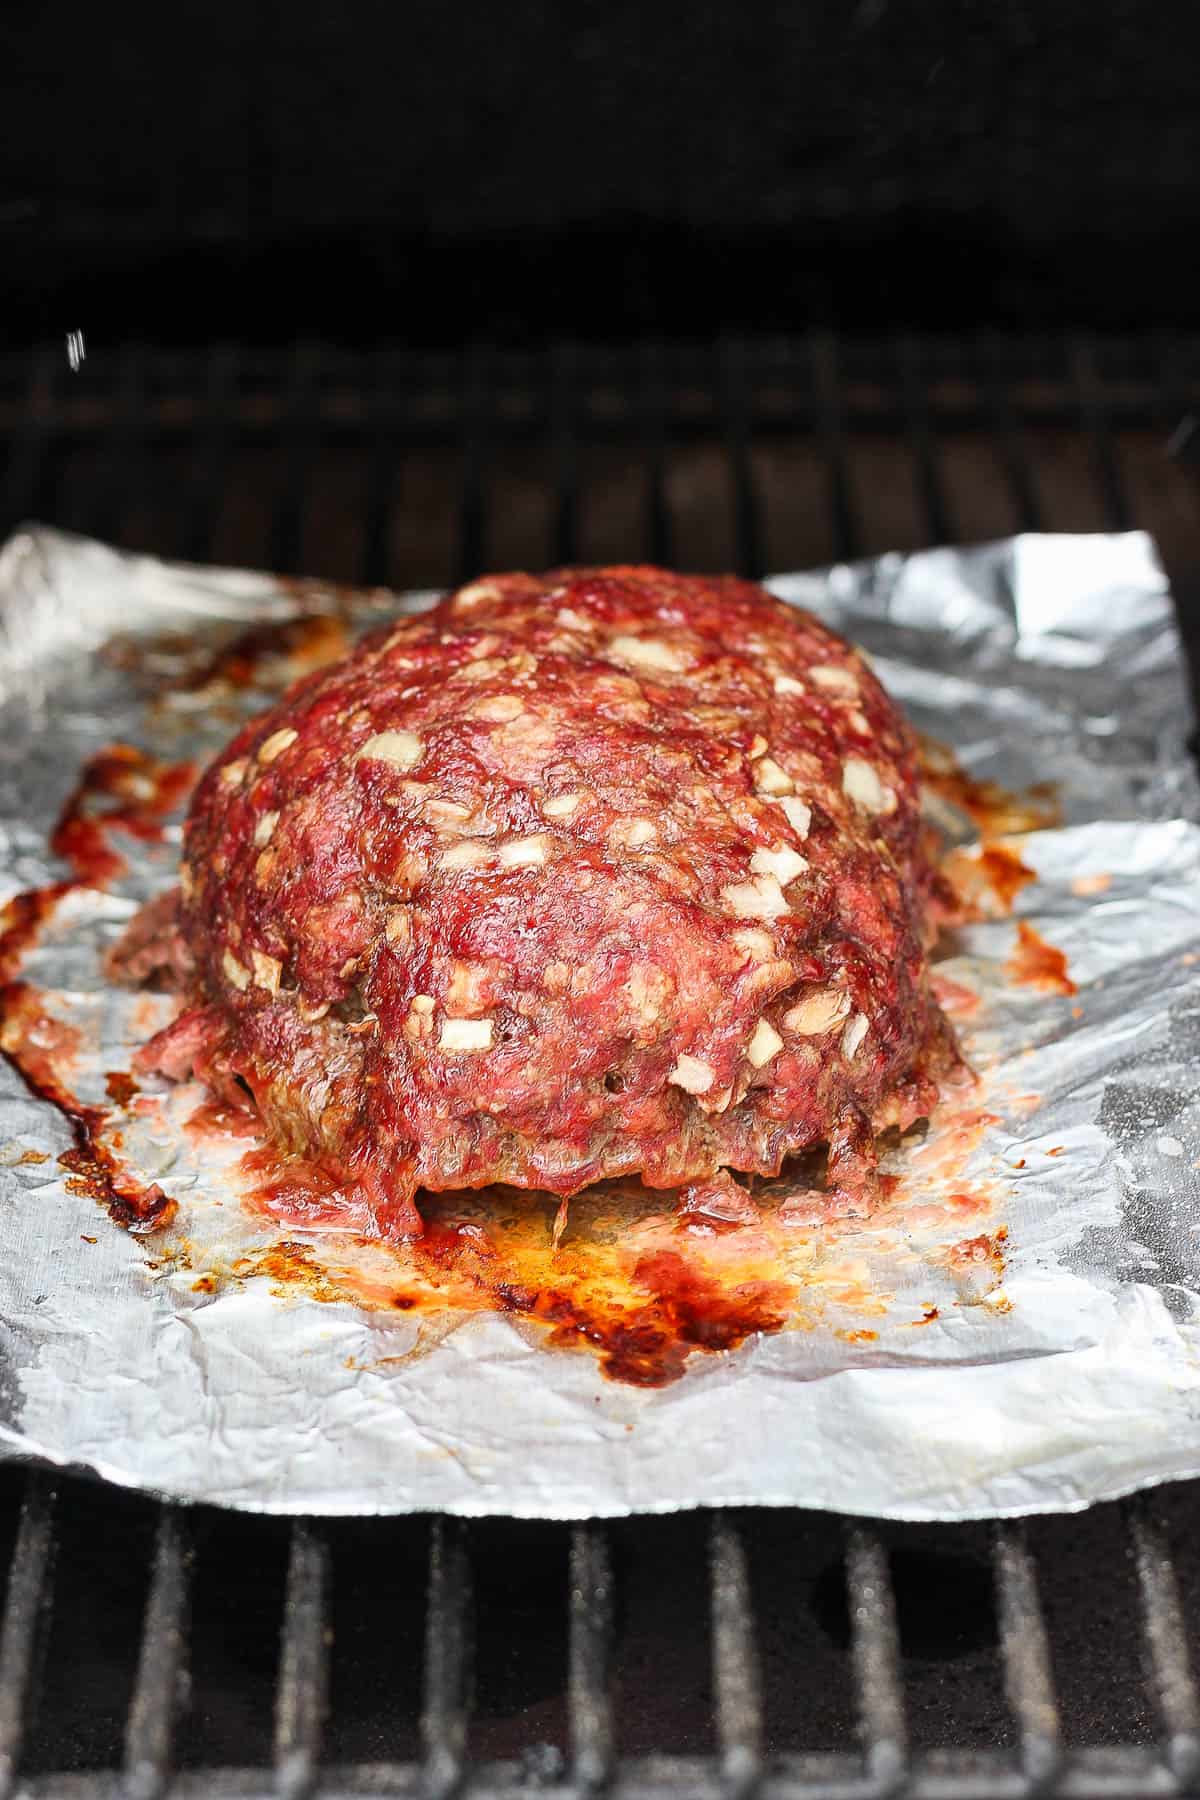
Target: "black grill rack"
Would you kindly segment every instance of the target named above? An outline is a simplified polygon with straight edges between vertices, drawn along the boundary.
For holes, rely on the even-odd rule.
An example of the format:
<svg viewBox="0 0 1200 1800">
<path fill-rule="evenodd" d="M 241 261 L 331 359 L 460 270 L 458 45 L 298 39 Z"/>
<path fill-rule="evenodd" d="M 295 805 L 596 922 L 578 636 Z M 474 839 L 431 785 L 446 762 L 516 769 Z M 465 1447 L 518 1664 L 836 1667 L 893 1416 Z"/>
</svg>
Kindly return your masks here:
<svg viewBox="0 0 1200 1800">
<path fill-rule="evenodd" d="M 1200 1605 L 1193 1490 L 1186 1485 L 1068 1519 L 947 1527 L 881 1527 L 789 1511 L 567 1525 L 508 1522 L 255 1520 L 161 1505 L 64 1475 L 8 1470 L 0 1478 L 0 1517 L 13 1535 L 0 1641 L 0 1796 L 455 1795 L 837 1797 L 1159 1796 L 1200 1786 L 1200 1712 L 1191 1641 Z M 488 565 L 639 558 L 760 571 L 1019 529 L 1154 528 L 1172 573 L 1189 642 L 1198 568 L 1192 451 L 1200 409 L 1200 340 L 845 341 L 819 334 L 784 341 L 507 351 L 476 344 L 459 356 L 302 343 L 287 351 L 94 346 L 76 375 L 58 345 L 0 357 L 0 526 L 31 516 L 149 550 L 405 587 L 469 577 Z"/>
<path fill-rule="evenodd" d="M 680 1574 L 707 1589 L 709 1670 L 692 1704 L 707 1714 L 694 1734 L 708 1741 L 704 1752 L 624 1752 L 611 1687 L 621 1654 L 612 1537 L 637 1531 L 652 1556 L 659 1522 L 540 1527 L 545 1538 L 566 1536 L 561 1727 L 545 1740 L 532 1733 L 516 1755 L 485 1759 L 472 1754 L 472 1599 L 477 1527 L 454 1520 L 401 1521 L 364 1527 L 379 1554 L 404 1535 L 427 1543 L 425 1594 L 412 1590 L 394 1632 L 424 1631 L 420 1688 L 395 1696 L 394 1710 L 408 1713 L 414 1753 L 403 1760 L 349 1763 L 324 1756 L 334 1652 L 334 1526 L 299 1519 L 289 1527 L 274 1689 L 270 1756 L 257 1766 L 179 1766 L 175 1745 L 189 1690 L 189 1618 L 196 1581 L 195 1513 L 161 1506 L 147 1562 L 140 1642 L 131 1676 L 114 1648 L 108 1709 L 117 1757 L 105 1768 L 68 1769 L 53 1751 L 74 1751 L 69 1702 L 57 1708 L 53 1730 L 39 1732 L 35 1768 L 21 1772 L 39 1677 L 46 1681 L 45 1641 L 51 1606 L 71 1632 L 72 1586 L 55 1577 L 56 1534 L 64 1508 L 90 1511 L 87 1487 L 34 1473 L 27 1480 L 12 1557 L 0 1647 L 0 1793 L 44 1796 L 262 1796 L 455 1794 L 580 1796 L 608 1790 L 622 1796 L 770 1796 L 774 1800 L 845 1800 L 899 1794 L 942 1800 L 1034 1795 L 1147 1796 L 1193 1792 L 1200 1773 L 1200 1708 L 1177 1572 L 1155 1506 L 1131 1500 L 1119 1512 L 1140 1610 L 1140 1643 L 1122 1640 L 1109 1647 L 1122 1681 L 1143 1682 L 1154 1707 L 1143 1744 L 1070 1743 L 1056 1694 L 1051 1639 L 1028 1527 L 1018 1521 L 987 1527 L 997 1651 L 997 1698 L 1007 1709 L 992 1746 L 912 1745 L 906 1718 L 906 1670 L 891 1559 L 904 1557 L 905 1530 L 844 1521 L 835 1563 L 845 1583 L 846 1659 L 856 1718 L 841 1746 L 818 1752 L 772 1746 L 750 1552 L 761 1523 L 753 1513 L 705 1515 L 706 1556 Z M 264 1524 L 242 1522 L 240 1554 L 253 1559 Z M 798 1696 L 811 1684 L 802 1664 L 775 1671 Z M 1094 1571 L 1098 1581 L 1121 1580 L 1120 1568 Z M 230 1654 L 225 1679 L 238 1681 L 237 1658 Z M 520 1734 L 520 1707 L 509 1722 Z"/>
</svg>

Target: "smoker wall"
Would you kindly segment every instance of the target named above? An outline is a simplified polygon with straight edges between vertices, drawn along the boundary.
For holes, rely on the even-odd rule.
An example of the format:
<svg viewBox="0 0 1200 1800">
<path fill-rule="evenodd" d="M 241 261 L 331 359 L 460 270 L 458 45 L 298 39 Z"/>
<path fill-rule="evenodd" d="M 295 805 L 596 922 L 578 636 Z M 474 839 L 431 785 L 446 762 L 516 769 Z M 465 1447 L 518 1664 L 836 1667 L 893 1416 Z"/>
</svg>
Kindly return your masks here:
<svg viewBox="0 0 1200 1800">
<path fill-rule="evenodd" d="M 245 0 L 235 6 L 133 3 L 116 11 L 72 2 L 9 10 L 0 28 L 6 122 L 0 154 L 0 230 L 10 310 L 87 298 L 125 318 L 156 313 L 164 331 L 220 307 L 239 329 L 258 306 L 263 319 L 397 318 L 409 332 L 456 332 L 490 297 L 516 328 L 547 316 L 584 326 L 612 309 L 644 329 L 694 307 L 701 328 L 719 318 L 793 321 L 797 308 L 879 319 L 1040 315 L 1187 318 L 1191 299 L 1171 273 L 1195 208 L 1200 136 L 1184 5 L 1078 1 L 846 0 L 846 4 L 609 0 L 321 5 Z M 229 295 L 230 270 L 252 274 L 254 294 Z M 497 290 L 514 281 L 536 290 L 518 306 Z M 496 276 L 480 285 L 473 267 L 486 248 Z"/>
</svg>

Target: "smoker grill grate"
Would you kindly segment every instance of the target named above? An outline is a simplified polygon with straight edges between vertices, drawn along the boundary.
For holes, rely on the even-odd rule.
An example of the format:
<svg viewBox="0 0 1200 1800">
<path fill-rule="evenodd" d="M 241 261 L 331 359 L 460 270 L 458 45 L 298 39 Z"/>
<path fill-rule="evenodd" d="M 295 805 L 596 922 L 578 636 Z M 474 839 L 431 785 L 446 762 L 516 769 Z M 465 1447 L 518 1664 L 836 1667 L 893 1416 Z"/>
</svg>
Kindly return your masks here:
<svg viewBox="0 0 1200 1800">
<path fill-rule="evenodd" d="M 0 1800 L 12 1793 L 87 1797 L 529 1794 L 864 1796 L 1172 1795 L 1200 1782 L 1200 1709 L 1189 1641 L 1200 1576 L 1185 1530 L 1195 1499 L 1186 1487 L 1071 1521 L 924 1530 L 730 1512 L 679 1532 L 667 1521 L 510 1528 L 446 1521 L 325 1523 L 236 1520 L 149 1503 L 35 1470 L 22 1477 L 0 1639 Z M 223 345 L 200 352 L 138 345 L 92 352 L 78 375 L 50 348 L 0 358 L 0 526 L 32 515 L 158 552 L 407 586 L 469 578 L 487 565 L 636 555 L 758 573 L 921 543 L 1024 529 L 1150 526 L 1170 567 L 1190 640 L 1197 586 L 1196 491 L 1185 464 L 1200 408 L 1200 341 L 842 341 L 821 333 L 805 339 L 605 349 L 561 344 L 542 354 L 472 346 L 460 357 L 302 343 L 286 354 Z M 86 1583 L 120 1558 L 137 1596 L 103 1618 L 88 1735 L 78 1726 L 63 1649 L 95 1623 Z M 503 1631 L 546 1638 L 540 1691 L 487 1696 Z M 930 1636 L 930 1612 L 953 1609 L 956 1570 L 989 1571 L 967 1595 L 981 1623 Z M 268 1681 L 275 1697 L 270 1757 L 254 1761 L 246 1707 Z M 630 1591 L 652 1575 L 672 1600 L 660 1621 L 635 1620 Z M 229 1606 L 222 1629 L 202 1628 L 216 1542 Z M 358 1685 L 374 1693 L 354 1742 L 372 1756 L 337 1754 Z M 708 1615 L 705 1676 L 691 1653 L 695 1607 Z M 250 1666 L 265 1623 L 279 1642 L 273 1669 Z M 359 1610 L 375 1617 L 361 1638 L 332 1626 Z M 281 1594 L 256 1572 L 280 1553 Z M 844 1676 L 845 1703 L 817 1691 Z M 216 1643 L 216 1683 L 198 1678 Z"/>
</svg>

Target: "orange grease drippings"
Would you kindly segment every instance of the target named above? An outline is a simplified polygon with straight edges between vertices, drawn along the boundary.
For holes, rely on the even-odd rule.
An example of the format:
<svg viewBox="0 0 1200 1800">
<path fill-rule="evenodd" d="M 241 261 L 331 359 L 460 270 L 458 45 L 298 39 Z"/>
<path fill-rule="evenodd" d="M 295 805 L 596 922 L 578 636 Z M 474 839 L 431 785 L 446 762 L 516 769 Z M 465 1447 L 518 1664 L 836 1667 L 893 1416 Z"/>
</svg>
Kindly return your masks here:
<svg viewBox="0 0 1200 1800">
<path fill-rule="evenodd" d="M 592 1349 L 608 1377 L 636 1386 L 659 1387 L 681 1376 L 690 1353 L 734 1349 L 756 1334 L 778 1332 L 794 1321 L 798 1286 L 781 1276 L 778 1241 L 764 1225 L 702 1239 L 680 1238 L 671 1197 L 632 1189 L 594 1190 L 571 1203 L 589 1221 L 586 1236 L 572 1218 L 571 1234 L 555 1247 L 553 1203 L 545 1197 L 498 1188 L 464 1196 L 424 1195 L 421 1204 L 427 1223 L 423 1236 L 388 1246 L 362 1240 L 338 1268 L 294 1240 L 273 1248 L 240 1272 L 264 1273 L 315 1298 L 406 1312 L 489 1311 L 513 1314 L 548 1328 L 551 1345 Z M 324 1171 L 310 1164 L 285 1162 L 264 1146 L 242 1157 L 242 1172 L 258 1181 L 251 1203 L 304 1228 L 346 1219 L 347 1196 Z M 369 1229 L 364 1198 L 361 1224 Z"/>
<path fill-rule="evenodd" d="M 238 1261 L 233 1270 L 239 1277 L 266 1276 L 275 1284 L 273 1290 L 279 1298 L 292 1298 L 298 1293 L 322 1303 L 361 1299 L 350 1286 L 344 1287 L 331 1280 L 318 1266 L 312 1247 L 302 1242 L 283 1240 Z"/>
<path fill-rule="evenodd" d="M 985 842 L 977 851 L 955 850 L 943 860 L 943 871 L 962 903 L 967 917 L 985 916 L 988 912 L 1008 914 L 1021 890 L 1036 879 L 1036 874 L 1009 845 L 997 842 Z"/>
<path fill-rule="evenodd" d="M 969 1189 L 954 1192 L 948 1196 L 947 1206 L 957 1213 L 967 1215 L 985 1214 L 992 1209 L 993 1203 L 992 1197 L 985 1192 Z"/>
<path fill-rule="evenodd" d="M 164 763 L 131 745 L 115 744 L 104 748 L 86 762 L 78 784 L 67 800 L 49 839 L 52 850 L 71 866 L 77 884 L 103 886 L 126 872 L 127 861 L 113 846 L 109 835 L 116 829 L 147 842 L 162 840 L 162 821 L 185 798 L 195 779 L 195 766 L 189 762 Z"/>
<path fill-rule="evenodd" d="M 0 911 L 0 981 L 7 983 L 14 980 L 26 952 L 34 946 L 42 929 L 51 917 L 59 901 L 75 887 L 75 882 L 63 881 L 42 888 L 24 891 L 13 896 Z M 0 1004 L 0 1021 L 5 1016 Z"/>
<path fill-rule="evenodd" d="M 934 995 L 942 1009 L 948 1016 L 966 1018 L 977 1012 L 981 1003 L 981 997 L 977 991 L 936 971 L 932 972 L 931 983 Z"/>
<path fill-rule="evenodd" d="M 112 745 L 90 758 L 51 835 L 51 848 L 71 866 L 71 878 L 13 896 L 0 914 L 0 1047 L 35 1094 L 51 1103 L 71 1122 L 77 1144 L 58 1159 L 69 1172 L 68 1189 L 100 1200 L 120 1223 L 139 1231 L 167 1223 L 178 1210 L 157 1185 L 136 1181 L 115 1153 L 115 1142 L 102 1142 L 108 1109 L 80 1102 L 70 1087 L 71 1063 L 80 1039 L 73 1027 L 49 1014 L 42 991 L 16 978 L 23 960 L 62 899 L 82 886 L 104 886 L 125 870 L 125 860 L 109 843 L 109 832 L 119 830 L 147 842 L 162 839 L 164 818 L 186 797 L 196 774 L 190 762 L 166 763 L 128 745 Z M 107 1078 L 108 1097 L 125 1106 L 137 1089 L 127 1073 L 116 1071 Z"/>
<path fill-rule="evenodd" d="M 580 1337 L 600 1351 L 602 1369 L 613 1378 L 643 1386 L 662 1386 L 681 1375 L 690 1350 L 714 1352 L 737 1348 L 753 1334 L 782 1330 L 795 1294 L 789 1284 L 776 1280 L 745 1281 L 730 1290 L 718 1279 L 694 1268 L 680 1255 L 661 1251 L 638 1260 L 632 1274 L 633 1287 L 646 1290 L 647 1299 L 623 1314 L 605 1316 L 598 1314 L 572 1294 L 555 1293 L 540 1295 L 529 1316 L 554 1322 L 551 1343 L 566 1344 Z M 513 1310 L 525 1311 L 514 1299 Z"/>
<path fill-rule="evenodd" d="M 1093 897 L 1109 890 L 1113 882 L 1113 875 L 1107 871 L 1077 876 L 1071 882 L 1071 892 L 1079 897 Z"/>
<path fill-rule="evenodd" d="M 590 1349 L 607 1377 L 652 1388 L 682 1376 L 689 1355 L 734 1349 L 756 1335 L 812 1325 L 802 1306 L 807 1294 L 873 1317 L 885 1317 L 889 1306 L 855 1247 L 839 1260 L 838 1243 L 862 1231 L 862 1220 L 830 1218 L 828 1194 L 804 1194 L 815 1219 L 747 1199 L 744 1217 L 674 1213 L 674 1198 L 618 1184 L 578 1198 L 555 1219 L 548 1197 L 492 1188 L 476 1195 L 424 1196 L 425 1234 L 401 1243 L 381 1244 L 369 1186 L 345 1192 L 323 1171 L 258 1146 L 239 1164 L 254 1208 L 296 1231 L 336 1228 L 337 1237 L 313 1243 L 286 1236 L 243 1259 L 233 1273 L 268 1277 L 278 1293 L 403 1313 L 504 1312 L 542 1326 L 553 1345 Z M 157 1187 L 138 1184 L 116 1155 L 108 1108 L 84 1105 L 70 1092 L 71 1027 L 49 1017 L 39 991 L 15 979 L 21 960 L 59 900 L 81 884 L 105 884 L 125 868 L 108 838 L 113 830 L 149 841 L 162 836 L 162 821 L 192 784 L 189 764 L 161 764 L 139 751 L 116 744 L 90 761 L 54 832 L 54 847 L 71 865 L 74 878 L 14 899 L 0 917 L 0 1007 L 4 1047 L 33 1089 L 59 1107 L 75 1126 L 77 1146 L 62 1157 L 73 1190 L 102 1200 L 119 1222 L 143 1231 L 171 1219 L 177 1207 Z M 883 1175 L 878 1193 L 891 1230 L 902 1234 L 923 1208 L 948 1235 L 995 1206 L 986 1185 L 946 1192 L 995 1115 L 964 1108 L 948 1113 L 938 1155 L 914 1162 L 911 1172 Z M 237 686 L 254 678 L 257 662 L 276 653 L 316 663 L 337 652 L 336 620 L 301 628 L 290 642 L 242 642 L 205 679 Z M 1031 823 L 1009 795 L 957 773 L 952 783 L 989 838 Z M 256 1124 L 250 1111 L 209 1099 L 186 1122 L 192 1137 L 245 1136 Z M 989 841 L 977 862 L 1005 905 L 1033 874 L 1010 849 Z M 110 1101 L 137 1111 L 144 1103 L 127 1072 L 111 1071 L 105 1083 Z M 201 1272 L 192 1291 L 215 1294 L 222 1276 Z M 876 1330 L 840 1329 L 846 1343 L 874 1343 Z M 959 1011 L 973 1011 L 978 997 L 958 987 Z M 958 1246 L 1002 1241 L 1003 1229 Z M 804 1263 L 815 1241 L 820 1268 Z M 931 1303 L 919 1325 L 939 1316 Z"/>
<path fill-rule="evenodd" d="M 1000 1225 L 990 1234 L 983 1234 L 964 1240 L 953 1246 L 948 1253 L 948 1260 L 951 1266 L 964 1267 L 975 1264 L 987 1263 L 992 1265 L 998 1276 L 1004 1272 L 1004 1248 L 1008 1235 L 1007 1227 Z"/>
<path fill-rule="evenodd" d="M 1010 847 L 1000 844 L 984 844 L 978 860 L 997 898 L 1004 909 L 1009 910 L 1021 889 L 1036 879 L 1036 873 Z"/>
<path fill-rule="evenodd" d="M 81 1043 L 80 1033 L 76 1027 L 49 1014 L 44 1007 L 41 991 L 31 984 L 13 981 L 0 988 L 0 1047 L 15 1062 L 29 1085 L 62 1111 L 73 1115 L 81 1109 L 67 1084 Z"/>
<path fill-rule="evenodd" d="M 1020 920 L 1017 925 L 1018 939 L 1006 965 L 1006 971 L 1015 984 L 1045 992 L 1071 996 L 1079 990 L 1067 973 L 1067 959 L 1064 952 L 1047 942 L 1027 920 Z"/>
<path fill-rule="evenodd" d="M 1052 783 L 1036 783 L 1023 794 L 1012 793 L 994 782 L 973 777 L 963 770 L 950 747 L 925 736 L 918 743 L 922 785 L 971 818 L 985 843 L 993 839 L 1051 827 L 1061 823 L 1061 812 Z"/>
<path fill-rule="evenodd" d="M 115 1070 L 106 1072 L 105 1089 L 108 1097 L 117 1105 L 125 1109 L 134 1097 L 140 1093 L 139 1085 L 128 1071 Z"/>
<path fill-rule="evenodd" d="M 194 673 L 178 684 L 185 691 L 194 693 L 220 687 L 244 690 L 259 684 L 279 688 L 346 655 L 350 641 L 344 620 L 328 613 L 307 613 L 291 619 L 260 624 L 245 630 Z"/>
</svg>

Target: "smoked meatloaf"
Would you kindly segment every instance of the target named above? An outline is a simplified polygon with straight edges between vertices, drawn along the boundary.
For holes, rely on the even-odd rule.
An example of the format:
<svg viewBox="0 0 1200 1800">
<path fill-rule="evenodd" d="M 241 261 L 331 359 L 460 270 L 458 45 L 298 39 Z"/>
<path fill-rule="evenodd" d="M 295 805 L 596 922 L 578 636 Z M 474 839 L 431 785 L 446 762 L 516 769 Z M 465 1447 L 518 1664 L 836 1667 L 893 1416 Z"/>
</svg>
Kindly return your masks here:
<svg viewBox="0 0 1200 1800">
<path fill-rule="evenodd" d="M 343 660 L 308 677 L 239 734 L 199 782 L 187 822 L 177 895 L 150 922 L 185 990 L 181 1015 L 141 1052 L 141 1069 L 249 1091 L 271 1141 L 337 1174 L 360 1223 L 387 1236 L 420 1230 L 417 1193 L 503 1182 L 565 1196 L 603 1178 L 635 1175 L 654 1188 L 727 1180 L 726 1170 L 775 1174 L 790 1153 L 828 1142 L 831 1194 L 852 1192 L 869 1165 L 872 1133 L 925 1114 L 956 1052 L 932 993 L 926 953 L 938 912 L 939 881 L 925 852 L 913 735 L 860 654 L 813 618 L 741 580 L 618 567 L 480 579 L 423 615 L 377 630 Z"/>
</svg>

